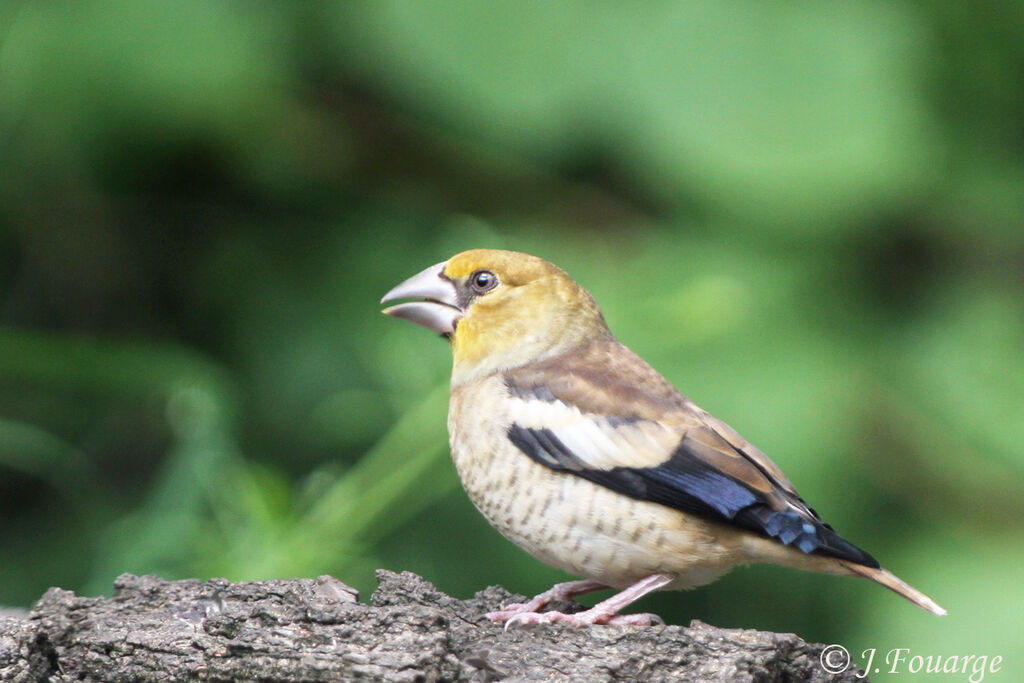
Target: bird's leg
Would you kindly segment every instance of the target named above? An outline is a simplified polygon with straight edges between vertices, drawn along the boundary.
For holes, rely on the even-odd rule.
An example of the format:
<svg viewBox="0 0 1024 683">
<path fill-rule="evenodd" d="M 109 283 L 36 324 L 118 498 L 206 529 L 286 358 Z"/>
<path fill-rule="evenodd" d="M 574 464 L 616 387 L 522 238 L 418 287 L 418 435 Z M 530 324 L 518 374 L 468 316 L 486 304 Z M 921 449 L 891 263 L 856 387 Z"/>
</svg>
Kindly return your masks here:
<svg viewBox="0 0 1024 683">
<path fill-rule="evenodd" d="M 575 614 L 566 614 L 558 612 L 539 613 L 523 611 L 508 618 L 506 628 L 514 623 L 553 623 L 558 622 L 581 626 L 596 624 L 625 625 L 650 625 L 654 623 L 664 623 L 657 615 L 649 614 L 618 615 L 618 612 L 645 595 L 666 586 L 674 580 L 675 576 L 664 574 L 652 574 L 588 610 Z"/>
<path fill-rule="evenodd" d="M 506 621 L 516 615 L 524 613 L 535 612 L 548 603 L 554 601 L 567 601 L 577 596 L 592 592 L 609 588 L 604 584 L 590 580 L 581 580 L 556 584 L 550 589 L 538 595 L 524 603 L 513 603 L 505 606 L 502 610 L 488 613 L 487 617 L 496 622 Z"/>
</svg>

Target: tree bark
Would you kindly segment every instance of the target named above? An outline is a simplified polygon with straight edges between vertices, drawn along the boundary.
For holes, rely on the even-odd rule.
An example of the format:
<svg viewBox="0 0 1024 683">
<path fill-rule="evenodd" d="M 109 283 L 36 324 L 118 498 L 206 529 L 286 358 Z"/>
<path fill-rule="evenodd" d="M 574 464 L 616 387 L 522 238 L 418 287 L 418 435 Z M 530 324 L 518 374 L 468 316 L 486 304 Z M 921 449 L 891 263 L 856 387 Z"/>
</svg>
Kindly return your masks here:
<svg viewBox="0 0 1024 683">
<path fill-rule="evenodd" d="M 332 577 L 235 583 L 221 579 L 168 581 L 152 576 L 123 575 L 115 581 L 113 598 L 79 597 L 67 590 L 51 588 L 27 614 L 0 613 L 0 681 L 98 682 L 235 681 L 285 682 L 342 680 L 427 681 L 569 680 L 574 681 L 860 681 L 854 667 L 835 677 L 824 671 L 819 660 L 823 646 L 807 643 L 792 634 L 717 628 L 695 621 L 688 627 L 524 626 L 505 629 L 489 622 L 483 614 L 523 598 L 493 586 L 464 601 L 445 595 L 416 574 L 380 571 L 371 606 L 359 603 L 356 591 Z"/>
</svg>

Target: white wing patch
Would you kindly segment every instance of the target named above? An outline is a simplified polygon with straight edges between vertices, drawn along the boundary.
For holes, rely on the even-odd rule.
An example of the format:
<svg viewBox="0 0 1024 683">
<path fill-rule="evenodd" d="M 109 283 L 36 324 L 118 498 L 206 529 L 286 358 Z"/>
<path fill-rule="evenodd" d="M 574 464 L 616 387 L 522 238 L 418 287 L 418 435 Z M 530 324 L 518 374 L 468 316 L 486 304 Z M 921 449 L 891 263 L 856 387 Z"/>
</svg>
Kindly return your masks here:
<svg viewBox="0 0 1024 683">
<path fill-rule="evenodd" d="M 618 467 L 642 468 L 655 466 L 670 458 L 682 435 L 657 422 L 648 420 L 616 418 L 582 412 L 578 408 L 559 401 L 512 397 L 509 404 L 510 421 L 526 429 L 548 430 L 558 438 L 567 449 L 588 467 L 598 469 L 610 469 Z"/>
</svg>

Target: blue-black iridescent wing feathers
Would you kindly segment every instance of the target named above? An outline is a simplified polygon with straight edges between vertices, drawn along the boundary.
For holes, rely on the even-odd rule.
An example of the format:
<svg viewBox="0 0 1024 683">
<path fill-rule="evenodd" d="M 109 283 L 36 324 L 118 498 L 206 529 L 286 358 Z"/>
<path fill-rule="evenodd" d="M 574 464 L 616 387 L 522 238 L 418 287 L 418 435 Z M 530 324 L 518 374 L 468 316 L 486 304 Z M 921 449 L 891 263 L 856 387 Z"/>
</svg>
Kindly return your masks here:
<svg viewBox="0 0 1024 683">
<path fill-rule="evenodd" d="M 506 431 L 509 439 L 526 456 L 548 468 L 578 476 L 631 497 L 659 504 L 715 521 L 731 523 L 807 553 L 825 554 L 870 567 L 879 567 L 875 558 L 841 538 L 807 506 L 772 461 L 725 425 L 716 420 L 676 392 L 674 397 L 659 393 L 655 405 L 639 405 L 632 415 L 614 415 L 593 410 L 603 408 L 600 392 L 589 390 L 592 380 L 581 373 L 560 375 L 571 379 L 559 386 L 539 385 L 529 374 L 512 372 L 505 377 L 510 397 L 522 402 L 522 410 Z M 670 416 L 671 429 L 650 417 L 659 410 Z M 537 415 L 555 415 L 555 426 L 547 427 Z M 666 439 L 658 441 L 659 428 L 666 433 Z"/>
</svg>

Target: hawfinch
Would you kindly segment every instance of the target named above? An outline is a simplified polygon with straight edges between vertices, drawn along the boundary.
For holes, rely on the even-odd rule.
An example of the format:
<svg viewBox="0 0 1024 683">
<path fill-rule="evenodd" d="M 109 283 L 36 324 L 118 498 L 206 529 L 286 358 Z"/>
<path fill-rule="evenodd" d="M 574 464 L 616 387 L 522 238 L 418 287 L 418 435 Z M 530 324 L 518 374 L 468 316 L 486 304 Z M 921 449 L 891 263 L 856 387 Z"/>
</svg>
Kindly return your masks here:
<svg viewBox="0 0 1024 683">
<path fill-rule="evenodd" d="M 687 589 L 712 582 L 736 565 L 763 562 L 846 576 L 866 576 L 936 615 L 946 614 L 936 602 L 881 567 L 874 557 L 842 538 L 807 505 L 777 465 L 725 423 L 701 409 L 612 335 L 594 298 L 559 268 L 537 257 L 518 252 L 478 249 L 460 253 L 395 286 L 381 301 L 417 299 L 389 307 L 383 312 L 429 328 L 450 340 L 454 358 L 448 422 L 452 458 L 464 488 L 477 508 L 498 531 L 537 559 L 584 579 L 561 584 L 529 601 L 487 615 L 494 621 L 590 624 L 649 624 L 658 617 L 648 614 L 618 615 L 619 611 L 647 593 L 662 589 Z M 621 589 L 616 595 L 581 613 L 537 612 L 547 603 L 606 588 Z"/>
</svg>

